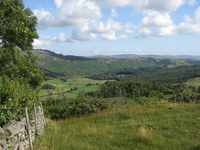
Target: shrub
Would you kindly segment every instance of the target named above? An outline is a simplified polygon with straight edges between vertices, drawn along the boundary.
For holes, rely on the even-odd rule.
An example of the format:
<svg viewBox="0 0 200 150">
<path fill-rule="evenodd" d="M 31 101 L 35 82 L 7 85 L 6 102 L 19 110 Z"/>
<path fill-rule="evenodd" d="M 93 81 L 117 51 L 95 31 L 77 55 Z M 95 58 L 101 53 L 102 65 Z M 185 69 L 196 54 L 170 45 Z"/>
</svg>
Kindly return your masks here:
<svg viewBox="0 0 200 150">
<path fill-rule="evenodd" d="M 39 92 L 35 89 L 30 87 L 29 84 L 24 84 L 20 83 L 17 79 L 10 80 L 9 78 L 5 77 L 4 78 L 0 78 L 0 108 L 1 106 L 0 113 L 0 126 L 1 126 L 7 122 L 11 121 L 9 120 L 17 119 L 21 118 L 24 113 L 24 109 L 23 108 L 32 106 L 34 104 L 32 103 L 37 103 L 37 94 Z"/>
<path fill-rule="evenodd" d="M 57 88 L 53 85 L 49 84 L 44 84 L 43 86 L 42 84 L 42 89 L 54 89 Z"/>
<path fill-rule="evenodd" d="M 55 98 L 49 97 L 43 104 L 45 107 L 47 115 L 52 119 L 66 118 L 68 117 L 75 116 L 79 116 L 97 112 L 108 108 L 110 107 L 108 103 L 109 102 L 104 99 L 89 98 L 85 98 L 67 99 L 62 97 L 58 98 Z"/>
</svg>

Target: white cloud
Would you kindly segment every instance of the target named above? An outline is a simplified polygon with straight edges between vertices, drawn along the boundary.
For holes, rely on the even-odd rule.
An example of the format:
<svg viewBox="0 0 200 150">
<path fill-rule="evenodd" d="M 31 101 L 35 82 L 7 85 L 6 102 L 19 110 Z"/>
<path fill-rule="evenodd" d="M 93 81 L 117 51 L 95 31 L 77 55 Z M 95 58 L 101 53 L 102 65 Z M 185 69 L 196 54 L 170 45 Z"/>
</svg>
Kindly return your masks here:
<svg viewBox="0 0 200 150">
<path fill-rule="evenodd" d="M 154 11 L 152 11 L 148 13 L 147 16 L 142 19 L 142 25 L 145 26 L 168 26 L 173 24 L 173 22 L 170 18 L 169 14 L 167 13 L 162 13 Z"/>
<path fill-rule="evenodd" d="M 95 39 L 99 37 L 104 40 L 116 40 L 123 39 L 127 38 L 129 34 L 138 33 L 137 37 L 144 38 L 162 36 L 177 34 L 195 33 L 199 33 L 200 15 L 200 7 L 196 9 L 193 16 L 185 15 L 184 22 L 179 25 L 175 25 L 173 21 L 170 16 L 171 12 L 176 10 L 184 4 L 194 5 L 196 2 L 196 0 L 169 0 L 165 1 L 159 0 L 54 0 L 56 8 L 55 8 L 54 12 L 50 12 L 44 9 L 40 9 L 34 10 L 35 15 L 38 16 L 39 24 L 39 28 L 47 29 L 52 28 L 64 27 L 71 26 L 75 26 L 75 29 L 69 34 L 65 34 L 65 27 L 58 37 L 47 36 L 41 35 L 40 38 L 50 40 L 61 42 L 78 42 L 91 40 Z M 134 11 L 136 11 L 144 16 L 138 26 L 130 23 L 125 23 L 123 24 L 119 21 L 115 21 L 121 19 L 117 11 L 119 7 L 128 6 L 126 5 L 132 6 Z M 110 7 L 111 15 L 107 18 L 103 15 L 101 11 L 101 7 Z M 40 41 L 34 41 L 35 45 L 44 44 L 49 44 L 48 42 Z"/>
<path fill-rule="evenodd" d="M 56 6 L 59 7 L 62 5 L 62 0 L 54 0 Z"/>
<path fill-rule="evenodd" d="M 199 6 L 195 12 L 194 17 L 194 22 L 196 23 L 200 23 L 200 8 Z"/>
<path fill-rule="evenodd" d="M 125 6 L 130 5 L 134 7 L 136 9 L 140 11 L 148 10 L 152 10 L 162 12 L 169 12 L 173 11 L 177 9 L 182 5 L 184 4 L 185 0 L 169 0 L 165 1 L 161 0 L 93 0 L 95 1 L 102 6 L 106 7 L 110 7 Z"/>
<path fill-rule="evenodd" d="M 133 32 L 133 30 L 129 29 L 125 29 L 124 33 L 125 31 L 125 34 L 132 34 Z"/>
<path fill-rule="evenodd" d="M 63 42 L 67 41 L 68 37 L 63 33 L 59 33 L 59 37 L 54 39 L 56 40 L 55 41 Z"/>
<path fill-rule="evenodd" d="M 137 37 L 141 38 L 145 38 L 150 37 L 152 36 L 152 32 L 148 29 L 147 28 L 143 28 L 139 30 L 139 35 Z"/>
<path fill-rule="evenodd" d="M 105 22 L 104 22 L 93 20 L 80 26 L 73 30 L 71 34 L 65 35 L 67 34 L 61 33 L 60 32 L 59 37 L 53 39 L 56 41 L 63 42 L 78 42 L 92 40 L 97 38 L 98 37 L 99 37 L 104 40 L 117 40 L 127 38 L 127 36 L 128 35 L 116 33 L 119 31 L 122 31 L 127 34 L 130 34 L 134 32 L 129 28 L 134 27 L 132 26 L 127 24 L 123 25 L 119 22 L 117 22 L 111 19 L 109 19 Z"/>
<path fill-rule="evenodd" d="M 175 34 L 175 32 L 176 26 L 174 25 L 173 25 L 166 27 L 162 27 L 158 29 L 158 31 L 157 35 L 162 36 L 171 35 Z"/>
<path fill-rule="evenodd" d="M 111 9 L 111 16 L 112 18 L 116 17 L 116 19 L 119 15 L 116 10 L 117 9 Z"/>
<path fill-rule="evenodd" d="M 47 46 L 51 44 L 49 42 L 36 39 L 34 39 L 33 46 L 34 47 L 38 47 Z"/>
<path fill-rule="evenodd" d="M 115 22 L 114 20 L 110 19 L 109 18 L 105 24 L 106 28 L 110 29 L 111 30 L 122 30 L 122 26 L 120 22 Z"/>
<path fill-rule="evenodd" d="M 93 2 L 89 0 L 55 0 L 56 5 L 58 8 L 52 13 L 49 12 L 43 9 L 40 9 L 34 10 L 35 15 L 38 17 L 39 27 L 42 28 L 53 28 L 67 26 L 75 25 L 79 25 L 87 22 L 91 20 L 92 19 L 98 19 L 102 17 L 101 11 L 99 6 L 98 6 Z"/>
<path fill-rule="evenodd" d="M 198 2 L 195 0 L 189 0 L 188 3 L 188 4 L 192 6 L 196 4 Z"/>
<path fill-rule="evenodd" d="M 51 15 L 51 13 L 47 11 L 42 8 L 41 9 L 37 9 L 33 11 L 34 13 L 37 17 L 39 21 L 43 21 L 41 20 L 45 18 L 46 17 L 47 17 Z"/>
<path fill-rule="evenodd" d="M 144 4 L 145 5 L 141 6 L 142 8 L 147 9 L 153 10 L 161 12 L 170 12 L 176 10 L 182 5 L 184 4 L 184 0 L 165 0 L 167 1 L 159 0 L 143 0 Z"/>
<path fill-rule="evenodd" d="M 51 36 L 41 35 L 40 36 L 39 35 L 40 39 L 45 39 L 52 40 L 56 37 Z"/>
<path fill-rule="evenodd" d="M 193 21 L 192 19 L 189 15 L 185 15 L 184 17 L 184 21 L 190 23 Z"/>
<path fill-rule="evenodd" d="M 200 7 L 198 7 L 195 11 L 193 16 L 192 17 L 188 15 L 185 15 L 184 18 L 187 23 L 191 23 L 195 24 L 196 23 L 200 23 Z"/>
<path fill-rule="evenodd" d="M 94 0 L 95 1 L 102 6 L 106 7 L 110 7 L 123 6 L 132 4 L 133 3 L 131 2 L 135 0 Z"/>
<path fill-rule="evenodd" d="M 67 35 L 65 33 L 61 33 L 60 32 L 59 37 L 55 38 L 54 41 L 63 42 L 78 42 L 92 40 L 96 38 L 96 34 L 94 33 L 89 32 L 89 30 L 83 26 L 82 28 L 78 28 L 74 30 L 73 30 L 71 34 Z"/>
<path fill-rule="evenodd" d="M 117 40 L 124 39 L 128 36 L 124 35 L 116 36 L 116 32 L 114 30 L 112 33 L 108 33 L 102 34 L 99 36 L 104 40 Z"/>
<path fill-rule="evenodd" d="M 176 32 L 180 34 L 187 34 L 196 33 L 200 33 L 200 23 L 198 24 L 192 24 L 186 23 L 182 23 L 176 27 Z"/>
</svg>

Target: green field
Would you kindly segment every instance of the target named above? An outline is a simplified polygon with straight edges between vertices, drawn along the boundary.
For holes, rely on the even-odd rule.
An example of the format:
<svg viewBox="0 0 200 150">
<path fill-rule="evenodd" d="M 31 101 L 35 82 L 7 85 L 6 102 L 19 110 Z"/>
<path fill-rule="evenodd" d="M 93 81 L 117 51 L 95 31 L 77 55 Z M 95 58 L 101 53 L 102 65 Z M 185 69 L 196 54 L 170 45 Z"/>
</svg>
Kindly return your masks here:
<svg viewBox="0 0 200 150">
<path fill-rule="evenodd" d="M 93 80 L 85 78 L 79 77 L 75 77 L 71 79 L 67 79 L 67 80 L 68 81 L 64 82 L 59 79 L 50 80 L 43 83 L 44 84 L 50 84 L 55 86 L 57 88 L 55 89 L 41 89 L 41 87 L 39 88 L 40 92 L 39 93 L 39 97 L 44 98 L 49 95 L 56 96 L 57 96 L 61 93 L 64 93 L 65 96 L 69 98 L 74 98 L 81 92 L 85 92 L 94 91 L 98 89 L 99 85 L 103 84 L 106 81 L 104 80 Z M 79 89 L 75 91 L 67 92 L 69 91 L 73 88 L 74 88 L 76 87 Z M 87 86 L 87 84 L 92 84 L 91 86 Z"/>
<path fill-rule="evenodd" d="M 100 112 L 80 117 L 75 117 L 56 121 L 48 120 L 47 127 L 43 135 L 37 137 L 34 146 L 35 149 L 40 150 L 92 150 L 200 150 L 200 108 L 200 104 L 196 103 L 173 103 L 166 100 L 162 100 L 157 97 L 140 97 L 136 99 L 124 99 L 120 98 L 112 99 L 107 99 L 108 103 L 114 106 Z M 67 82 L 63 82 L 59 79 L 51 80 L 44 83 L 44 84 L 48 83 L 56 86 L 56 89 L 51 91 L 55 95 L 59 93 L 71 94 L 71 97 L 76 97 L 83 89 L 85 92 L 95 90 L 106 81 L 98 81 L 85 78 L 78 78 L 68 79 Z M 192 86 L 200 87 L 200 78 L 194 78 L 196 79 L 188 80 L 185 84 Z M 78 86 L 79 90 L 68 93 L 65 92 L 70 89 Z M 41 90 L 41 95 L 49 94 L 47 90 Z M 90 86 L 86 86 L 86 84 L 93 84 Z"/>
<path fill-rule="evenodd" d="M 198 78 L 191 79 L 186 82 L 187 85 L 190 86 L 194 86 L 198 88 L 200 85 L 200 77 L 196 77 Z"/>
<path fill-rule="evenodd" d="M 157 150 L 200 150 L 200 115 L 200 104 L 188 104 L 170 103 L 166 101 L 147 103 L 143 105 L 136 104 L 122 105 L 116 107 L 112 109 L 82 117 L 55 121 L 49 121 L 48 124 L 47 129 L 43 135 L 36 140 L 34 147 L 39 150 L 67 150 L 65 149 L 74 150 L 137 150 L 150 150 L 148 149 Z"/>
</svg>

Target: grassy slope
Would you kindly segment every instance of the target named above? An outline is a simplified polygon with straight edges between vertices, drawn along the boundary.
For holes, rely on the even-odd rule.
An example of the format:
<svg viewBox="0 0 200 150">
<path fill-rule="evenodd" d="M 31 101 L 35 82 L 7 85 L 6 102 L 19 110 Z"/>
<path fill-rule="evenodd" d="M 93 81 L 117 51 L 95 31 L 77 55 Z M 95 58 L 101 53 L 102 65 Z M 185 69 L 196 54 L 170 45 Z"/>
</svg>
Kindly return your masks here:
<svg viewBox="0 0 200 150">
<path fill-rule="evenodd" d="M 74 150 L 80 149 L 87 150 L 123 150 L 141 149 L 143 150 L 156 149 L 161 150 L 177 149 L 175 150 L 187 149 L 194 150 L 200 147 L 200 116 L 199 118 L 200 110 L 200 104 L 179 104 L 164 102 L 159 102 L 157 103 L 151 103 L 144 105 L 135 105 L 127 107 L 120 107 L 79 118 L 74 118 L 67 120 L 60 120 L 53 123 L 54 127 L 50 122 L 48 128 L 43 136 L 36 141 L 35 149 L 50 149 L 63 150 L 67 149 Z"/>
<path fill-rule="evenodd" d="M 84 57 L 68 56 L 59 55 L 52 52 L 43 51 L 39 50 L 33 50 L 34 55 L 38 56 L 37 63 L 38 67 L 57 73 L 63 73 L 67 75 L 72 75 L 87 76 L 111 70 L 119 70 L 125 68 L 130 68 L 151 67 L 169 67 L 186 66 L 191 65 L 196 63 L 200 63 L 200 61 L 191 61 L 179 59 L 172 59 L 162 60 L 150 58 L 125 58 L 119 59 L 107 58 L 109 59 L 103 58 L 97 58 L 93 59 Z"/>
</svg>

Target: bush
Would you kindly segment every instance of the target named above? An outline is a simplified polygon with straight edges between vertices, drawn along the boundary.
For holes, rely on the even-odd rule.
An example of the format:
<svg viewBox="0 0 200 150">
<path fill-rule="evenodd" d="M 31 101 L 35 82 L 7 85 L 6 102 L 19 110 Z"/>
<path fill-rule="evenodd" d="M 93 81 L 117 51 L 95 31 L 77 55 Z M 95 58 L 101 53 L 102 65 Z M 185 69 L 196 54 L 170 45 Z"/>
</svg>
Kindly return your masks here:
<svg viewBox="0 0 200 150">
<path fill-rule="evenodd" d="M 63 82 L 67 82 L 67 79 L 63 78 L 61 78 L 59 79 Z"/>
<path fill-rule="evenodd" d="M 43 84 L 41 88 L 44 89 L 53 89 L 57 88 L 53 85 L 49 84 L 44 84 L 44 86 Z"/>
<path fill-rule="evenodd" d="M 1 106 L 0 113 L 0 126 L 1 126 L 7 122 L 11 121 L 9 120 L 17 119 L 21 118 L 24 114 L 24 110 L 23 108 L 32 106 L 34 104 L 32 103 L 37 103 L 37 94 L 39 92 L 35 89 L 30 87 L 29 84 L 25 84 L 20 83 L 17 79 L 15 80 L 10 80 L 9 78 L 5 77 L 4 78 L 0 78 L 0 108 Z"/>
<path fill-rule="evenodd" d="M 47 115 L 52 119 L 66 118 L 68 117 L 75 116 L 79 116 L 97 112 L 108 108 L 110 107 L 108 103 L 109 102 L 104 99 L 88 98 L 81 98 L 71 99 L 67 99 L 62 97 L 55 99 L 51 97 L 49 97 L 43 104 L 45 108 Z"/>
</svg>

